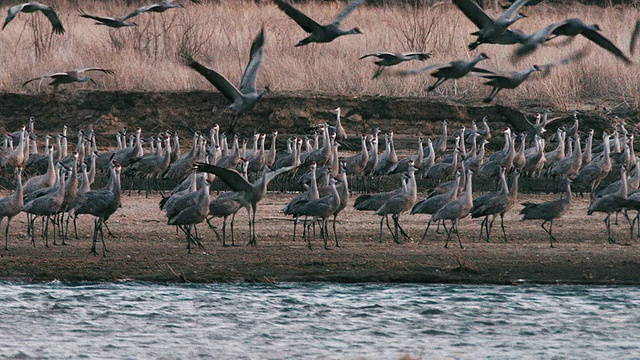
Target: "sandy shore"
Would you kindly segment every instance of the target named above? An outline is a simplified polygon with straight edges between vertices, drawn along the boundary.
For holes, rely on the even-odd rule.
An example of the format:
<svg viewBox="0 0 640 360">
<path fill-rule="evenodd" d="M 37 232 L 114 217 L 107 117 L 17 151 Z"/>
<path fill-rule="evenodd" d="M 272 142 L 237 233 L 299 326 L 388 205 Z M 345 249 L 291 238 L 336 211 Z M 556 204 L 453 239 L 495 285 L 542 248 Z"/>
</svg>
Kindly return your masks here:
<svg viewBox="0 0 640 360">
<path fill-rule="evenodd" d="M 34 248 L 26 234 L 26 217 L 23 213 L 14 219 L 10 232 L 9 251 L 0 250 L 0 278 L 7 280 L 33 281 L 109 281 L 132 280 L 163 282 L 272 282 L 305 281 L 360 282 L 482 283 L 509 284 L 529 283 L 640 284 L 640 247 L 635 238 L 630 242 L 628 224 L 623 219 L 614 229 L 614 238 L 620 243 L 616 245 L 607 244 L 602 214 L 586 216 L 587 198 L 579 198 L 575 200 L 569 213 L 554 224 L 554 233 L 560 241 L 555 248 L 550 248 L 547 236 L 540 227 L 540 222 L 521 222 L 518 213 L 521 208 L 519 204 L 504 218 L 509 243 L 503 241 L 499 226 L 495 226 L 490 244 L 478 238 L 480 219 L 463 219 L 460 224 L 460 233 L 465 248 L 461 250 L 455 242 L 444 248 L 445 235 L 431 232 L 423 242 L 418 242 L 429 216 L 402 215 L 401 222 L 415 241 L 396 245 L 386 230 L 382 244 L 378 240 L 378 217 L 370 213 L 359 212 L 349 207 L 339 217 L 337 229 L 341 247 L 331 244 L 330 250 L 323 250 L 321 239 L 315 239 L 311 251 L 301 239 L 292 242 L 292 221 L 279 212 L 293 194 L 271 194 L 259 204 L 257 226 L 258 235 L 257 247 L 247 247 L 248 226 L 246 212 L 242 211 L 236 219 L 236 247 L 223 247 L 205 223 L 199 229 L 205 249 L 187 254 L 185 237 L 166 224 L 166 217 L 157 208 L 159 194 L 147 199 L 142 196 L 123 197 L 123 206 L 108 222 L 116 238 L 106 238 L 109 250 L 107 257 L 89 255 L 93 225 L 92 217 L 84 216 L 79 219 L 79 239 L 70 239 L 68 245 L 45 248 L 43 239 L 38 236 Z M 542 201 L 558 195 L 520 196 L 520 200 Z M 214 223 L 221 225 L 219 218 Z"/>
</svg>

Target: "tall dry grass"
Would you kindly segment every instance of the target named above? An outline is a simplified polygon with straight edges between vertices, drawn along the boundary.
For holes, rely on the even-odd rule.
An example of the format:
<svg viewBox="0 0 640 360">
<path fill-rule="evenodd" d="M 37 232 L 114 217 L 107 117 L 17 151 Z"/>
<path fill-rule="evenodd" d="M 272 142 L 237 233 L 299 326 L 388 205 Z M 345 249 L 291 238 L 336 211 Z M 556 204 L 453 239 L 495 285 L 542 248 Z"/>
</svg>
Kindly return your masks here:
<svg viewBox="0 0 640 360">
<path fill-rule="evenodd" d="M 465 46 L 474 39 L 468 34 L 477 29 L 449 2 L 430 7 L 361 7 L 342 24 L 346 29 L 358 25 L 365 35 L 346 36 L 328 44 L 316 44 L 294 49 L 294 44 L 306 35 L 295 23 L 268 1 L 262 4 L 229 0 L 221 4 L 207 3 L 197 6 L 187 2 L 186 8 L 168 11 L 163 14 L 143 14 L 133 19 L 140 26 L 115 30 L 93 25 L 93 21 L 79 17 L 74 2 L 68 0 L 50 1 L 58 12 L 67 31 L 64 36 L 51 36 L 49 22 L 40 14 L 21 14 L 0 33 L 0 91 L 11 92 L 45 91 L 45 84 L 38 91 L 38 81 L 22 87 L 25 80 L 44 74 L 91 66 L 110 68 L 116 70 L 116 76 L 96 74 L 102 89 L 117 90 L 166 91 L 213 89 L 202 77 L 181 64 L 177 54 L 186 49 L 193 52 L 198 60 L 224 74 L 234 83 L 238 83 L 247 60 L 251 41 L 262 25 L 266 28 L 267 38 L 263 64 L 258 77 L 258 85 L 270 85 L 274 91 L 304 91 L 354 95 L 375 94 L 390 96 L 424 96 L 436 99 L 452 99 L 477 101 L 487 95 L 490 89 L 482 84 L 484 79 L 468 78 L 448 83 L 429 95 L 423 90 L 433 79 L 426 74 L 409 78 L 386 76 L 374 81 L 370 79 L 375 67 L 370 59 L 359 61 L 359 57 L 367 52 L 425 50 L 434 52 L 433 60 L 403 64 L 399 68 L 419 67 L 459 59 L 470 59 L 482 50 L 492 58 L 481 66 L 508 71 L 557 60 L 588 44 L 586 39 L 578 37 L 569 46 L 559 47 L 547 46 L 515 66 L 509 60 L 513 46 L 484 45 L 470 53 Z M 510 105 L 531 102 L 569 109 L 590 104 L 597 106 L 605 103 L 638 108 L 640 100 L 640 69 L 636 66 L 628 67 L 600 48 L 590 44 L 592 50 L 589 56 L 580 62 L 557 68 L 546 78 L 534 77 L 514 91 L 504 90 L 496 101 Z M 576 17 L 601 26 L 605 35 L 627 53 L 632 29 L 640 11 L 632 7 L 599 8 L 579 5 L 557 6 L 541 5 L 524 9 L 529 16 L 515 26 L 530 33 L 551 22 Z M 342 3 L 312 3 L 298 6 L 320 22 L 328 22 L 342 8 Z M 134 10 L 126 5 L 87 1 L 82 3 L 83 9 L 90 14 L 120 16 Z M 90 84 L 70 85 L 76 88 L 95 89 Z"/>
</svg>

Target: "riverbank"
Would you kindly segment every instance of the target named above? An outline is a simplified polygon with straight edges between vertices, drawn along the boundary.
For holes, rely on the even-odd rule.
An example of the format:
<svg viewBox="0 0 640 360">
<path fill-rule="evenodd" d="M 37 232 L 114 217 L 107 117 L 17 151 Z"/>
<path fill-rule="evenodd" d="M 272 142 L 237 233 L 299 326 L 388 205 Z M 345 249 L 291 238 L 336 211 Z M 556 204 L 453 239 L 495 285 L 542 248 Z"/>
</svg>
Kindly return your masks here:
<svg viewBox="0 0 640 360">
<path fill-rule="evenodd" d="M 608 244 L 602 215 L 586 216 L 587 198 L 576 198 L 569 213 L 554 223 L 553 233 L 559 240 L 552 249 L 539 221 L 521 222 L 518 213 L 521 208 L 519 204 L 504 217 L 508 243 L 504 243 L 498 221 L 495 225 L 490 244 L 478 238 L 480 219 L 463 219 L 460 223 L 460 235 L 465 248 L 461 249 L 453 240 L 447 250 L 443 247 L 446 237 L 431 230 L 426 240 L 418 242 L 429 217 L 402 215 L 401 223 L 415 241 L 396 245 L 385 228 L 382 244 L 378 240 L 378 217 L 370 213 L 361 213 L 349 206 L 339 217 L 337 228 L 341 246 L 324 250 L 320 239 L 315 240 L 311 251 L 300 238 L 292 242 L 292 220 L 284 217 L 280 211 L 292 194 L 271 194 L 260 203 L 257 214 L 257 247 L 247 247 L 248 226 L 244 210 L 236 218 L 236 247 L 223 247 L 206 224 L 199 225 L 199 230 L 205 249 L 187 253 L 184 237 L 166 224 L 166 217 L 157 209 L 158 195 L 148 199 L 141 196 L 123 197 L 123 206 L 108 222 L 116 238 L 106 238 L 109 251 L 106 257 L 89 255 L 93 221 L 87 215 L 78 219 L 80 239 L 70 239 L 68 245 L 45 248 L 43 239 L 38 236 L 34 248 L 26 234 L 26 216 L 21 214 L 12 221 L 8 251 L 0 250 L 0 279 L 24 281 L 118 281 L 129 280 L 159 282 L 287 282 L 294 281 L 454 283 L 483 284 L 607 284 L 640 285 L 640 247 L 635 239 L 630 243 L 628 223 L 621 218 L 620 225 L 613 227 L 614 237 L 620 244 Z M 520 202 L 548 200 L 558 195 L 528 195 L 520 197 Z M 214 223 L 221 229 L 221 222 L 217 218 Z"/>
</svg>

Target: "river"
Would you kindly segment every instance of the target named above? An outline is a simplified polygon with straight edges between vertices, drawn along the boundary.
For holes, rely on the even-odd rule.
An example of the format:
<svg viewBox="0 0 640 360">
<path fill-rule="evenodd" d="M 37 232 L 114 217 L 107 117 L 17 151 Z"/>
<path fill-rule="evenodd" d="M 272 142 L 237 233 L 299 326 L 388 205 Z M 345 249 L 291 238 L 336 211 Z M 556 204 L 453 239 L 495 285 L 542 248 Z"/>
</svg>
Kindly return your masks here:
<svg viewBox="0 0 640 360">
<path fill-rule="evenodd" d="M 234 359 L 398 359 L 407 354 L 420 359 L 461 358 L 629 358 L 640 354 L 640 287 L 578 286 L 498 286 L 383 284 L 333 284 L 323 283 L 168 285 L 132 282 L 87 284 L 44 283 L 35 284 L 0 282 L 0 358 L 183 359 L 199 358 Z"/>
</svg>

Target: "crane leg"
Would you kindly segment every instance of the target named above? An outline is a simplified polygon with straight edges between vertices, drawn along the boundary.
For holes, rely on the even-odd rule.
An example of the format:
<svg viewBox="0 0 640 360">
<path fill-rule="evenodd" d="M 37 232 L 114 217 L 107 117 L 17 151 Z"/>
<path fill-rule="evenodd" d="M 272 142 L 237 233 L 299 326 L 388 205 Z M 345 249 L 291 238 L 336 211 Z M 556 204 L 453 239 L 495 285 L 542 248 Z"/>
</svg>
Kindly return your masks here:
<svg viewBox="0 0 640 360">
<path fill-rule="evenodd" d="M 8 218 L 7 227 L 6 225 L 5 234 L 5 251 L 8 251 L 8 236 L 10 220 L 12 219 Z M 4 218 L 0 217 L 0 227 L 1 229 L 1 224 L 3 219 Z"/>
<path fill-rule="evenodd" d="M 98 219 L 97 216 L 94 220 L 94 225 L 92 242 L 92 246 L 90 252 L 90 254 L 93 254 L 94 256 L 98 256 L 97 255 L 96 249 L 97 237 Z"/>
<path fill-rule="evenodd" d="M 424 240 L 428 232 L 429 228 L 431 224 L 431 218 L 428 222 L 427 226 L 424 233 L 423 234 L 421 238 L 421 241 L 425 241 Z"/>
<path fill-rule="evenodd" d="M 491 215 L 491 221 L 489 223 L 487 234 L 487 242 L 489 242 L 490 234 L 492 230 L 492 227 L 495 219 L 495 215 Z"/>
<path fill-rule="evenodd" d="M 399 220 L 400 214 L 398 214 L 396 219 L 397 225 L 400 230 L 401 234 L 408 240 L 411 242 L 413 242 L 413 240 L 405 231 L 401 226 L 399 223 Z"/>
<path fill-rule="evenodd" d="M 234 224 L 236 213 L 234 213 L 233 212 L 232 217 L 230 224 L 231 242 L 231 246 L 236 246 L 234 240 Z"/>
<path fill-rule="evenodd" d="M 100 233 L 101 240 L 103 247 L 103 252 L 102 250 L 103 257 L 106 257 L 106 254 L 108 251 L 105 240 L 104 239 L 104 235 L 102 227 L 104 221 L 101 217 L 99 220 L 98 229 Z"/>
<path fill-rule="evenodd" d="M 324 217 L 326 218 L 323 218 L 321 223 L 322 223 L 324 243 L 324 246 L 325 250 L 329 250 L 328 243 L 329 232 L 328 231 L 328 217 Z"/>
<path fill-rule="evenodd" d="M 501 226 L 503 233 L 503 235 L 505 243 L 507 242 L 506 231 L 505 232 L 504 221 L 504 214 L 500 214 Z"/>
<path fill-rule="evenodd" d="M 607 230 L 607 237 L 608 241 L 610 244 L 614 244 L 616 243 L 614 239 L 612 238 L 611 233 L 611 226 L 610 228 L 611 222 L 610 217 L 611 215 L 612 214 L 608 213 L 604 220 Z"/>
<path fill-rule="evenodd" d="M 458 239 L 460 248 L 463 249 L 464 249 L 463 245 L 460 238 L 457 225 L 458 219 L 454 220 L 453 219 L 452 232 L 454 227 L 455 227 L 456 231 L 456 235 Z"/>
<path fill-rule="evenodd" d="M 427 92 L 430 92 L 434 90 L 448 79 L 444 78 L 438 78 L 436 82 L 432 85 L 427 88 Z"/>
<path fill-rule="evenodd" d="M 294 216 L 294 221 L 293 236 L 293 240 L 295 243 L 296 237 L 296 233 L 298 220 L 298 216 L 296 216 L 298 215 Z"/>
<path fill-rule="evenodd" d="M 557 243 L 557 239 L 553 236 L 552 232 L 552 228 L 553 220 L 549 220 L 549 221 L 544 221 L 541 225 L 542 229 L 549 234 L 550 238 L 550 247 L 553 248 L 553 241 L 556 241 Z M 545 228 L 544 225 L 548 222 L 549 222 L 549 229 Z"/>
<path fill-rule="evenodd" d="M 448 244 L 450 239 L 451 234 L 446 225 L 446 223 L 445 222 L 444 227 L 445 231 L 447 235 L 447 237 L 444 248 L 448 248 Z M 453 219 L 452 221 L 451 232 L 453 228 Z"/>
<path fill-rule="evenodd" d="M 337 214 L 334 214 L 333 217 L 333 221 L 332 223 L 335 240 L 335 245 L 336 247 L 340 247 L 336 230 L 336 224 Z"/>
<path fill-rule="evenodd" d="M 382 243 L 382 233 L 383 223 L 385 216 L 381 216 L 379 230 L 379 242 Z"/>
</svg>

